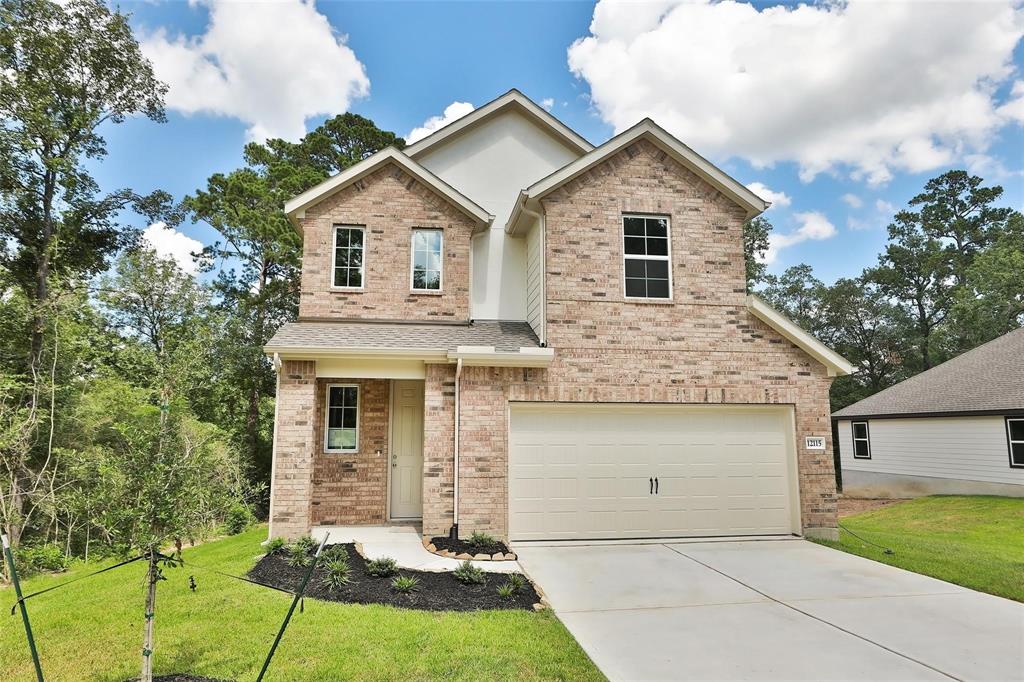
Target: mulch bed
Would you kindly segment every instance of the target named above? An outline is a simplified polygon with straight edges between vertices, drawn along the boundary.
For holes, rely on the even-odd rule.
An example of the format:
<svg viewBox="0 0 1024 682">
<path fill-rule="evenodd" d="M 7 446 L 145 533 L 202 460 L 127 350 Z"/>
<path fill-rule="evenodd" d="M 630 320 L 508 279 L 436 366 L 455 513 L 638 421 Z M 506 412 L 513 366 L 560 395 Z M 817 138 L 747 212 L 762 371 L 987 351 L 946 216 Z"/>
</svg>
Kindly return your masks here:
<svg viewBox="0 0 1024 682">
<path fill-rule="evenodd" d="M 448 550 L 457 555 L 464 553 L 471 555 L 475 555 L 481 553 L 491 555 L 499 552 L 503 554 L 510 553 L 509 548 L 502 542 L 496 540 L 494 544 L 486 547 L 470 545 L 466 540 L 452 539 L 446 536 L 431 538 L 430 543 L 434 545 L 438 550 Z"/>
<path fill-rule="evenodd" d="M 416 577 L 419 581 L 417 591 L 411 594 L 401 594 L 391 588 L 392 577 L 374 577 L 365 573 L 366 561 L 356 550 L 352 543 L 341 544 L 347 553 L 351 571 L 349 584 L 333 591 L 324 584 L 323 579 L 327 571 L 319 562 L 304 595 L 321 600 L 355 604 L 380 604 L 403 608 L 434 611 L 470 611 L 494 609 L 517 609 L 532 610 L 541 599 L 532 584 L 524 577 L 526 585 L 509 598 L 499 597 L 496 588 L 506 582 L 506 573 L 485 573 L 485 583 L 476 585 L 463 585 L 449 572 L 419 571 L 399 568 L 397 575 Z M 297 590 L 308 567 L 290 566 L 283 552 L 262 557 L 248 574 L 252 579 L 291 591 Z"/>
</svg>

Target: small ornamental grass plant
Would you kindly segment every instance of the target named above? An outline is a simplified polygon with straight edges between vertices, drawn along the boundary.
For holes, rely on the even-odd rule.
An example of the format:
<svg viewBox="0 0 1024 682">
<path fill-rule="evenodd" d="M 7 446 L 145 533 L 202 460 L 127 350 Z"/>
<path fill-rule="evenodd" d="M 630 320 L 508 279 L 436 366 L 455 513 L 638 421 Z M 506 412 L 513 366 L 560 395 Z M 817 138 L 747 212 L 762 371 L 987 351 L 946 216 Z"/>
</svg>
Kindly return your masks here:
<svg viewBox="0 0 1024 682">
<path fill-rule="evenodd" d="M 410 594 L 418 590 L 418 586 L 419 582 L 418 578 L 410 576 L 397 576 L 392 581 L 391 585 L 392 589 L 401 594 Z"/>
<path fill-rule="evenodd" d="M 288 547 L 286 560 L 289 565 L 293 567 L 304 567 L 309 565 L 312 561 L 312 557 L 307 549 L 296 542 Z"/>
<path fill-rule="evenodd" d="M 524 588 L 526 584 L 526 580 L 523 575 L 516 573 L 511 573 L 507 575 L 507 584 L 511 585 L 516 592 Z"/>
<path fill-rule="evenodd" d="M 323 580 L 328 589 L 333 592 L 339 590 L 350 582 L 351 569 L 347 561 L 336 558 L 332 558 L 325 561 L 324 566 L 327 573 Z"/>
<path fill-rule="evenodd" d="M 467 585 L 476 584 L 482 584 L 486 582 L 485 574 L 483 570 L 473 565 L 470 561 L 466 560 L 460 564 L 460 566 L 451 573 L 459 582 Z"/>
<path fill-rule="evenodd" d="M 501 598 L 505 599 L 509 599 L 513 598 L 517 591 L 515 587 L 510 583 L 507 582 L 497 587 L 497 593 Z"/>
</svg>

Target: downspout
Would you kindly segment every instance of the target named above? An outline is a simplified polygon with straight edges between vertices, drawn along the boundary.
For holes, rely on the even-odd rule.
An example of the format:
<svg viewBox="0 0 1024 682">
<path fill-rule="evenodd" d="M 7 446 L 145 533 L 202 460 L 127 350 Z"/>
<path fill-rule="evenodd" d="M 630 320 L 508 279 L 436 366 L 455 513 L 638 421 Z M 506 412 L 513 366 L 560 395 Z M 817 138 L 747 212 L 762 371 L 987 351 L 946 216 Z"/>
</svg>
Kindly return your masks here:
<svg viewBox="0 0 1024 682">
<path fill-rule="evenodd" d="M 453 524 L 449 532 L 449 539 L 458 540 L 459 508 L 459 489 L 460 435 L 460 381 L 463 364 L 463 358 L 458 358 L 456 366 L 454 394 L 454 459 L 453 482 Z"/>
<path fill-rule="evenodd" d="M 524 202 L 522 212 L 538 220 L 538 228 L 540 231 L 540 266 L 541 288 L 541 320 L 539 336 L 540 346 L 546 348 L 546 305 L 547 301 L 546 294 L 546 223 L 544 214 L 527 208 Z"/>
</svg>

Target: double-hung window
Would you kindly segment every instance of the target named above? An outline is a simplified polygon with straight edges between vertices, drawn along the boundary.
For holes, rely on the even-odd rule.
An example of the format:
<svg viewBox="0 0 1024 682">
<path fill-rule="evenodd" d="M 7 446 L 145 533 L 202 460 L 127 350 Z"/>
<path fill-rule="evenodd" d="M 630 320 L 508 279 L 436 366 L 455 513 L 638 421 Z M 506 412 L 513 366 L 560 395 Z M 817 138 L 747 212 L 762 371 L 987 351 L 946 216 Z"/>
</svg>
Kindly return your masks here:
<svg viewBox="0 0 1024 682">
<path fill-rule="evenodd" d="M 1006 424 L 1009 453 L 1010 466 L 1016 468 L 1024 468 L 1024 417 L 1020 418 L 1006 418 Z"/>
<path fill-rule="evenodd" d="M 443 274 L 443 231 L 439 229 L 414 229 L 412 233 L 412 291 L 441 291 Z"/>
<path fill-rule="evenodd" d="M 637 215 L 625 215 L 623 219 L 623 246 L 625 297 L 632 299 L 671 299 L 671 252 L 669 219 L 665 217 Z"/>
<path fill-rule="evenodd" d="M 331 384 L 327 386 L 326 406 L 325 452 L 342 452 L 353 453 L 358 451 L 359 399 L 359 388 L 355 385 Z"/>
<path fill-rule="evenodd" d="M 365 228 L 357 226 L 334 226 L 334 249 L 332 283 L 334 287 L 359 289 L 363 288 L 365 276 Z"/>
<path fill-rule="evenodd" d="M 852 422 L 853 440 L 853 457 L 856 459 L 871 459 L 869 436 L 868 422 L 864 421 L 857 421 Z"/>
</svg>

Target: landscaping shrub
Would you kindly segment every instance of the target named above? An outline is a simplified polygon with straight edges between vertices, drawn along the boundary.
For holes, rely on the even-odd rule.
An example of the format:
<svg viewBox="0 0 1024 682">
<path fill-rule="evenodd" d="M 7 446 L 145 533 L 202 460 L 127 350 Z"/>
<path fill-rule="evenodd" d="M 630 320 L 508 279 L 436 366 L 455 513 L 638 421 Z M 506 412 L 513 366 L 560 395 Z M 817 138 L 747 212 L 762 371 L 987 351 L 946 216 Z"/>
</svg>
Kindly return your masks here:
<svg viewBox="0 0 1024 682">
<path fill-rule="evenodd" d="M 256 519 L 249 507 L 241 503 L 237 503 L 227 513 L 223 524 L 225 533 L 229 535 L 236 535 L 241 533 L 255 523 Z"/>
<path fill-rule="evenodd" d="M 286 549 L 287 545 L 286 541 L 283 538 L 277 537 L 269 540 L 265 546 L 267 555 L 275 555 L 281 553 Z"/>
<path fill-rule="evenodd" d="M 63 571 L 68 567 L 69 561 L 60 545 L 49 543 L 48 544 L 18 548 L 16 555 L 18 572 L 21 577 L 40 572 L 50 572 Z"/>
<path fill-rule="evenodd" d="M 478 531 L 474 531 L 471 536 L 467 541 L 467 544 L 477 549 L 486 550 L 495 548 L 498 544 L 498 540 L 486 532 Z"/>
<path fill-rule="evenodd" d="M 392 588 L 397 592 L 404 594 L 408 594 L 417 590 L 419 581 L 418 578 L 407 576 L 399 576 L 394 578 L 391 584 Z"/>
<path fill-rule="evenodd" d="M 296 539 L 293 544 L 302 547 L 305 551 L 310 552 L 314 550 L 318 547 L 317 541 L 311 536 L 307 534 Z"/>
<path fill-rule="evenodd" d="M 395 574 L 397 569 L 396 561 L 389 557 L 383 557 L 367 561 L 365 569 L 368 575 L 376 577 L 389 577 Z"/>
<path fill-rule="evenodd" d="M 486 580 L 484 571 L 477 567 L 467 560 L 463 562 L 459 567 L 452 572 L 452 575 L 460 582 L 464 584 L 483 584 Z"/>
<path fill-rule="evenodd" d="M 333 591 L 339 589 L 350 582 L 350 567 L 346 559 L 344 560 L 333 558 L 325 562 L 324 565 L 327 571 L 324 581 L 329 590 Z"/>
<path fill-rule="evenodd" d="M 329 545 L 324 548 L 321 556 L 324 561 L 340 561 L 347 564 L 349 557 L 344 545 L 337 544 L 335 545 Z"/>
</svg>

